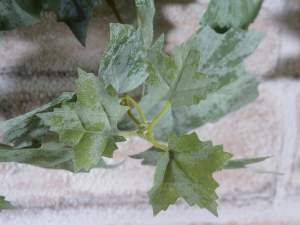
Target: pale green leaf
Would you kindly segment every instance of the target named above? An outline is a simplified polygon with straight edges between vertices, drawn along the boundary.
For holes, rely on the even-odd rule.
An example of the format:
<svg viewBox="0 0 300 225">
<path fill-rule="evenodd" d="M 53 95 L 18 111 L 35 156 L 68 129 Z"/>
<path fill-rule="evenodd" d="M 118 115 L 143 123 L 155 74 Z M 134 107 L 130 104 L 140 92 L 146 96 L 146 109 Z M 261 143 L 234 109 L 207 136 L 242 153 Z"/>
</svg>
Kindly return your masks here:
<svg viewBox="0 0 300 225">
<path fill-rule="evenodd" d="M 210 0 L 209 6 L 202 19 L 201 22 L 204 25 L 208 25 L 214 29 L 218 31 L 223 32 L 231 28 L 238 28 L 247 29 L 250 24 L 254 21 L 258 14 L 260 10 L 263 0 Z"/>
<path fill-rule="evenodd" d="M 219 34 L 215 32 L 209 27 L 205 27 L 195 34 L 186 42 L 182 45 L 174 50 L 172 55 L 168 56 L 161 52 L 156 51 L 152 51 L 151 58 L 155 67 L 155 72 L 149 78 L 146 83 L 146 93 L 140 104 L 146 112 L 150 120 L 161 108 L 163 101 L 171 101 L 172 107 L 159 124 L 155 130 L 157 138 L 165 139 L 170 132 L 184 133 L 209 122 L 213 121 L 242 106 L 257 97 L 257 82 L 255 78 L 247 73 L 243 67 L 243 60 L 255 50 L 262 36 L 254 32 L 247 32 L 239 30 L 231 30 L 225 34 Z"/>
<path fill-rule="evenodd" d="M 205 208 L 217 216 L 217 196 L 215 191 L 219 184 L 213 179 L 213 173 L 221 169 L 231 156 L 229 153 L 224 152 L 222 146 L 213 146 L 211 142 L 201 142 L 195 133 L 188 135 L 184 135 L 180 137 L 173 135 L 169 138 L 169 145 L 170 151 L 161 154 L 161 156 L 158 160 L 153 187 L 149 192 L 150 202 L 152 204 L 154 214 L 158 214 L 160 211 L 165 210 L 171 205 L 175 203 L 177 199 L 182 198 L 190 205 L 197 205 L 202 208 Z"/>
<path fill-rule="evenodd" d="M 106 85 L 112 85 L 117 92 L 121 94 L 131 91 L 143 84 L 151 72 L 147 58 L 148 52 L 148 48 L 151 46 L 153 37 L 153 28 L 154 6 L 153 0 L 136 0 L 138 18 L 139 24 L 138 29 L 130 25 L 116 24 L 110 24 L 110 39 L 105 53 L 101 61 L 99 72 L 99 76 L 103 77 Z"/>
<path fill-rule="evenodd" d="M 3 135 L 4 143 L 9 144 L 16 141 L 19 143 L 24 140 L 31 141 L 30 139 L 39 136 L 43 136 L 43 134 L 47 132 L 44 127 L 42 127 L 40 123 L 40 119 L 35 115 L 39 113 L 52 111 L 54 107 L 59 107 L 62 103 L 72 101 L 74 98 L 74 93 L 65 93 L 60 96 L 49 103 L 34 110 L 25 114 L 12 119 L 6 121 L 0 122 L 0 133 Z"/>
<path fill-rule="evenodd" d="M 117 123 L 127 111 L 127 108 L 120 105 L 117 98 L 109 95 L 106 91 L 102 81 L 92 74 L 89 74 L 79 69 L 79 78 L 76 83 L 76 91 L 77 99 L 76 103 L 65 104 L 60 108 L 55 108 L 53 112 L 39 114 L 39 116 L 46 125 L 50 127 L 50 131 L 57 133 L 59 135 L 59 139 L 66 145 L 72 147 L 74 151 L 74 157 L 75 171 L 87 171 L 96 166 L 102 160 L 102 156 L 112 155 L 112 151 L 116 149 L 115 141 L 117 140 Z"/>
</svg>

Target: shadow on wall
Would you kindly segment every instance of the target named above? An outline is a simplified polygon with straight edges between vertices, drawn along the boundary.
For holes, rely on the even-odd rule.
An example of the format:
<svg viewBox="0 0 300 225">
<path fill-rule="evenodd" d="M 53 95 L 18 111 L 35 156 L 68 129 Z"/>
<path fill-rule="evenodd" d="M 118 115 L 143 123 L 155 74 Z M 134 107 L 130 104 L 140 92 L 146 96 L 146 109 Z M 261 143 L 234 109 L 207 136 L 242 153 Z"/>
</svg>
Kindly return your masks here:
<svg viewBox="0 0 300 225">
<path fill-rule="evenodd" d="M 46 13 L 43 17 L 42 22 L 31 27 L 25 27 L 9 32 L 3 32 L 0 42 L 0 55 L 2 59 L 0 63 L 0 115 L 6 118 L 10 118 L 29 111 L 38 106 L 46 103 L 63 92 L 73 90 L 77 66 L 91 72 L 97 73 L 99 62 L 107 41 L 109 34 L 109 22 L 118 22 L 111 9 L 106 4 L 96 9 L 89 27 L 86 48 L 82 47 L 65 24 L 56 22 L 54 16 Z M 156 3 L 157 12 L 156 17 L 156 34 L 167 33 L 174 28 L 172 23 L 165 17 L 163 12 L 165 8 L 170 5 L 180 5 L 184 6 L 195 2 L 197 0 L 157 0 Z M 136 19 L 135 11 L 134 0 L 118 0 L 118 8 L 123 20 L 127 23 L 131 23 Z"/>
<path fill-rule="evenodd" d="M 280 14 L 274 17 L 275 22 L 281 27 L 281 33 L 283 36 L 281 46 L 282 51 L 281 56 L 276 69 L 275 68 L 275 73 L 272 73 L 266 78 L 271 79 L 275 79 L 283 76 L 290 78 L 300 78 L 300 1 L 290 1 L 285 4 L 286 9 Z"/>
</svg>

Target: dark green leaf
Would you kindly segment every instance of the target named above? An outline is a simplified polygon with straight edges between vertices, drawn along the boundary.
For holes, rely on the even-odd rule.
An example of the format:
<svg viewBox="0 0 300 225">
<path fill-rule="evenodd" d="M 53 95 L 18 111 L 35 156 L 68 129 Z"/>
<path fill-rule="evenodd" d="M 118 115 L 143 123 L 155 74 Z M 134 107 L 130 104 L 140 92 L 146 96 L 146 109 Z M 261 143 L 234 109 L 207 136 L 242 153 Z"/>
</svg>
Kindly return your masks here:
<svg viewBox="0 0 300 225">
<path fill-rule="evenodd" d="M 122 94 L 133 90 L 145 82 L 151 71 L 147 60 L 148 50 L 152 43 L 153 35 L 154 4 L 152 0 L 136 0 L 136 2 L 138 13 L 138 18 L 139 24 L 138 28 L 134 28 L 133 26 L 120 24 L 110 24 L 110 38 L 107 49 L 100 64 L 99 76 L 102 76 L 107 86 L 112 85 L 118 93 Z"/>
<path fill-rule="evenodd" d="M 0 196 L 0 211 L 3 209 L 8 209 L 12 208 L 12 205 L 8 202 L 6 201 L 4 197 Z"/>
<path fill-rule="evenodd" d="M 19 6 L 15 0 L 1 0 L 0 3 L 0 30 L 9 30 L 14 29 L 20 26 L 26 26 L 31 25 L 37 22 L 38 22 L 38 18 L 37 18 L 24 10 Z"/>
<path fill-rule="evenodd" d="M 210 0 L 209 6 L 202 19 L 201 22 L 204 25 L 208 25 L 214 29 L 220 32 L 224 32 L 232 28 L 238 28 L 247 29 L 250 24 L 254 21 L 258 14 L 262 4 L 264 0 Z"/>
<path fill-rule="evenodd" d="M 53 112 L 39 114 L 39 116 L 46 125 L 50 127 L 50 131 L 54 132 L 58 134 L 61 142 L 68 146 L 71 146 L 74 150 L 74 157 L 75 171 L 79 171 L 83 170 L 87 171 L 96 166 L 104 155 L 112 155 L 112 151 L 116 149 L 115 141 L 117 138 L 117 123 L 127 111 L 127 108 L 120 105 L 118 99 L 109 95 L 106 91 L 102 81 L 92 74 L 89 74 L 79 69 L 79 78 L 76 83 L 76 89 L 77 99 L 76 103 L 65 104 L 60 108 L 55 108 Z"/>
<path fill-rule="evenodd" d="M 229 153 L 224 152 L 222 146 L 213 146 L 211 142 L 201 142 L 195 133 L 188 135 L 184 135 L 180 137 L 173 135 L 169 138 L 169 145 L 170 151 L 161 154 L 161 156 L 158 161 L 155 174 L 154 187 L 149 191 L 150 203 L 152 204 L 154 214 L 158 214 L 161 210 L 166 210 L 170 205 L 175 203 L 178 198 L 182 198 L 190 205 L 198 205 L 199 207 L 207 209 L 214 214 L 217 215 L 217 196 L 215 191 L 218 186 L 217 182 L 213 179 L 213 173 L 221 169 L 231 156 Z"/>
<path fill-rule="evenodd" d="M 93 9 L 103 1 L 99 0 L 75 0 L 77 1 L 71 0 L 42 0 L 42 5 L 44 10 L 52 11 L 56 13 L 58 21 L 61 21 L 66 23 L 72 31 L 78 40 L 85 46 L 85 42 L 87 33 L 88 25 L 93 13 Z"/>
</svg>

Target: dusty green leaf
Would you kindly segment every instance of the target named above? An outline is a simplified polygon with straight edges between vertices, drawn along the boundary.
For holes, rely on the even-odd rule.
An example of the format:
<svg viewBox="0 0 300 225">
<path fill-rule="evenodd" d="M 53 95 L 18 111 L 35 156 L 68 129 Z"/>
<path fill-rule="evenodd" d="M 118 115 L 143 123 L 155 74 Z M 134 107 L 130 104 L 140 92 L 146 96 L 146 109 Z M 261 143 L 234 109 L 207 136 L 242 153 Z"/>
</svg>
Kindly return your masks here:
<svg viewBox="0 0 300 225">
<path fill-rule="evenodd" d="M 112 85 L 116 91 L 120 94 L 131 91 L 143 84 L 151 72 L 147 58 L 149 48 L 152 44 L 153 30 L 154 4 L 152 0 L 136 0 L 139 24 L 137 28 L 130 25 L 116 24 L 110 24 L 110 39 L 105 53 L 101 61 L 99 72 L 99 76 L 103 77 L 106 85 Z"/>
<path fill-rule="evenodd" d="M 4 197 L 0 196 L 0 211 L 3 209 L 8 209 L 12 208 L 12 205 L 7 201 L 6 201 Z"/>
<path fill-rule="evenodd" d="M 195 34 L 186 42 L 182 45 L 174 50 L 171 56 L 166 55 L 156 50 L 151 52 L 151 57 L 155 71 L 148 79 L 145 86 L 146 90 L 146 94 L 141 101 L 141 106 L 147 113 L 149 119 L 153 117 L 161 108 L 163 101 L 170 101 L 173 106 L 158 125 L 156 129 L 156 136 L 161 139 L 166 139 L 169 132 L 185 133 L 208 122 L 211 122 L 240 107 L 257 97 L 257 82 L 255 78 L 247 73 L 243 66 L 243 60 L 255 50 L 261 38 L 261 35 L 251 31 L 231 30 L 224 34 L 219 34 L 215 32 L 209 27 L 205 27 Z"/>
<path fill-rule="evenodd" d="M 6 121 L 0 122 L 0 132 L 3 136 L 4 142 L 5 144 L 9 144 L 16 141 L 19 142 L 22 140 L 32 141 L 30 139 L 40 135 L 46 132 L 44 127 L 40 123 L 40 119 L 35 115 L 39 113 L 52 111 L 54 107 L 59 107 L 62 103 L 72 101 L 74 98 L 74 93 L 65 93 L 60 96 L 49 103 L 42 106 L 32 111 L 25 114 L 12 119 Z"/>
<path fill-rule="evenodd" d="M 229 153 L 224 152 L 222 146 L 213 146 L 211 142 L 204 142 L 200 141 L 195 133 L 189 135 L 185 135 L 178 137 L 175 135 L 171 135 L 169 139 L 169 145 L 170 151 L 161 154 L 156 167 L 154 185 L 149 193 L 150 202 L 153 207 L 154 214 L 158 214 L 160 211 L 165 210 L 171 205 L 175 203 L 177 199 L 182 198 L 190 205 L 197 205 L 202 208 L 205 208 L 217 216 L 217 196 L 215 191 L 219 184 L 213 179 L 213 173 L 221 169 L 231 156 Z"/>
<path fill-rule="evenodd" d="M 117 123 L 127 111 L 127 108 L 120 105 L 118 99 L 109 95 L 106 90 L 102 81 L 92 74 L 89 74 L 79 69 L 79 78 L 76 83 L 76 91 L 77 99 L 76 103 L 65 104 L 60 108 L 55 108 L 53 112 L 39 114 L 39 116 L 46 125 L 50 127 L 50 131 L 57 133 L 59 136 L 60 141 L 74 149 L 74 157 L 75 171 L 89 170 L 97 165 L 102 158 L 102 156 L 112 155 L 112 151 L 116 149 L 115 141 L 117 140 Z"/>
<path fill-rule="evenodd" d="M 238 28 L 247 29 L 250 24 L 254 21 L 258 14 L 260 10 L 263 0 L 226 0 L 222 1 L 218 0 L 210 0 L 209 6 L 202 19 L 201 22 L 204 25 L 208 25 L 214 29 L 221 32 L 225 32 L 231 28 Z"/>
</svg>

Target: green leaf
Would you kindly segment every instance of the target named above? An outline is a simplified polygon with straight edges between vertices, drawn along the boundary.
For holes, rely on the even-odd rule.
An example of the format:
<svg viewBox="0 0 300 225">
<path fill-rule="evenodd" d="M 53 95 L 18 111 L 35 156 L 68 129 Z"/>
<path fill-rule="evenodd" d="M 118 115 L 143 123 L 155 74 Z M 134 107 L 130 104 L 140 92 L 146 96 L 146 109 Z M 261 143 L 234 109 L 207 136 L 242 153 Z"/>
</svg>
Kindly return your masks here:
<svg viewBox="0 0 300 225">
<path fill-rule="evenodd" d="M 85 45 L 86 37 L 87 33 L 88 25 L 93 13 L 93 9 L 103 1 L 99 0 L 76 0 L 78 1 L 70 0 L 42 0 L 43 9 L 55 12 L 57 16 L 57 20 L 66 23 L 72 31 L 76 37 L 81 43 L 83 45 Z"/>
<path fill-rule="evenodd" d="M 74 93 L 65 93 L 60 96 L 49 103 L 23 115 L 17 117 L 6 121 L 0 122 L 0 131 L 3 135 L 4 143 L 9 144 L 15 141 L 19 141 L 22 139 L 30 139 L 34 136 L 35 137 L 45 132 L 44 128 L 42 126 L 41 128 L 40 119 L 35 116 L 39 113 L 45 112 L 52 111 L 54 107 L 59 107 L 62 103 L 74 100 Z"/>
<path fill-rule="evenodd" d="M 163 153 L 162 154 L 158 161 L 155 174 L 154 187 L 149 191 L 150 203 L 152 204 L 154 214 L 158 214 L 160 211 L 165 210 L 172 204 L 176 202 L 178 198 L 182 198 L 190 205 L 197 205 L 202 208 L 205 208 L 217 216 L 217 196 L 215 191 L 219 184 L 213 179 L 213 173 L 221 169 L 231 156 L 229 153 L 224 152 L 222 146 L 213 146 L 211 142 L 201 142 L 195 133 L 189 135 L 185 135 L 178 137 L 175 135 L 171 135 L 169 139 L 169 145 L 170 151 Z"/>
<path fill-rule="evenodd" d="M 6 201 L 4 197 L 0 196 L 0 211 L 3 209 L 8 209 L 12 208 L 12 205 L 8 202 Z"/>
<path fill-rule="evenodd" d="M 38 18 L 37 18 L 24 10 L 19 6 L 15 0 L 1 0 L 0 3 L 0 30 L 9 30 L 14 29 L 20 26 L 26 26 L 31 25 L 37 22 L 38 22 Z"/>
<path fill-rule="evenodd" d="M 257 158 L 247 158 L 234 160 L 230 160 L 225 164 L 224 169 L 242 169 L 247 168 L 248 165 L 254 164 L 265 161 L 266 160 L 270 158 L 271 157 L 261 157 Z"/>
<path fill-rule="evenodd" d="M 156 137 L 165 140 L 170 132 L 174 131 L 179 134 L 187 132 L 208 122 L 211 122 L 240 107 L 257 97 L 257 82 L 255 78 L 247 73 L 243 66 L 243 60 L 255 50 L 262 36 L 254 32 L 247 32 L 239 30 L 231 30 L 224 34 L 219 34 L 215 32 L 210 27 L 205 27 L 198 32 L 182 45 L 174 50 L 172 55 L 168 56 L 163 53 L 156 50 L 151 52 L 151 57 L 155 71 L 149 78 L 146 83 L 146 93 L 140 103 L 150 120 L 161 108 L 164 101 L 171 101 L 172 107 L 155 129 Z"/>
<path fill-rule="evenodd" d="M 139 159 L 143 160 L 141 161 L 142 165 L 152 166 L 156 166 L 158 161 L 162 155 L 162 151 L 153 147 L 151 148 L 138 154 L 133 155 L 130 157 L 135 159 Z M 246 158 L 242 159 L 230 160 L 227 161 L 222 169 L 243 169 L 247 168 L 248 165 L 259 163 L 264 161 L 270 158 L 271 157 L 259 157 L 257 158 Z"/>
<path fill-rule="evenodd" d="M 149 47 L 151 46 L 153 37 L 154 4 L 152 0 L 136 0 L 139 25 L 137 29 L 130 25 L 116 24 L 110 24 L 110 38 L 107 49 L 101 61 L 99 72 L 99 76 L 102 76 L 107 86 L 112 85 L 116 91 L 120 94 L 132 91 L 139 86 L 144 83 L 147 78 L 151 73 L 151 69 L 147 59 Z"/>
<path fill-rule="evenodd" d="M 55 13 L 58 21 L 66 23 L 78 40 L 84 45 L 86 40 L 88 25 L 90 20 L 92 16 L 93 10 L 97 5 L 101 4 L 102 0 L 35 0 L 3 0 L 0 4 L 0 25 L 0 30 L 7 30 L 16 28 L 20 26 L 31 25 L 39 21 L 40 19 L 40 14 L 45 11 L 51 11 Z"/>
<path fill-rule="evenodd" d="M 236 28 L 247 29 L 250 24 L 254 21 L 258 14 L 260 10 L 263 0 L 226 0 L 222 1 L 218 0 L 211 0 L 209 4 L 208 8 L 203 17 L 201 21 L 201 25 L 208 25 L 217 31 L 221 32 L 225 32 L 231 28 Z"/>
<path fill-rule="evenodd" d="M 87 171 L 96 166 L 104 155 L 112 155 L 112 151 L 116 149 L 115 140 L 116 142 L 118 134 L 117 123 L 127 111 L 127 108 L 120 105 L 118 99 L 109 95 L 106 91 L 102 81 L 92 74 L 89 74 L 79 69 L 79 78 L 76 83 L 76 89 L 77 99 L 76 103 L 65 104 L 60 108 L 55 108 L 53 112 L 38 114 L 45 124 L 50 127 L 50 131 L 54 132 L 58 134 L 61 142 L 68 146 L 71 146 L 74 150 L 74 157 L 75 171 Z"/>
<path fill-rule="evenodd" d="M 44 143 L 40 148 L 36 148 L 14 149 L 13 147 L 5 145 L 0 145 L 0 162 L 14 162 L 36 166 L 45 168 L 54 169 L 62 169 L 74 172 L 73 157 L 73 153 L 71 148 L 64 147 L 64 145 L 56 142 L 50 142 L 48 143 Z"/>
</svg>

